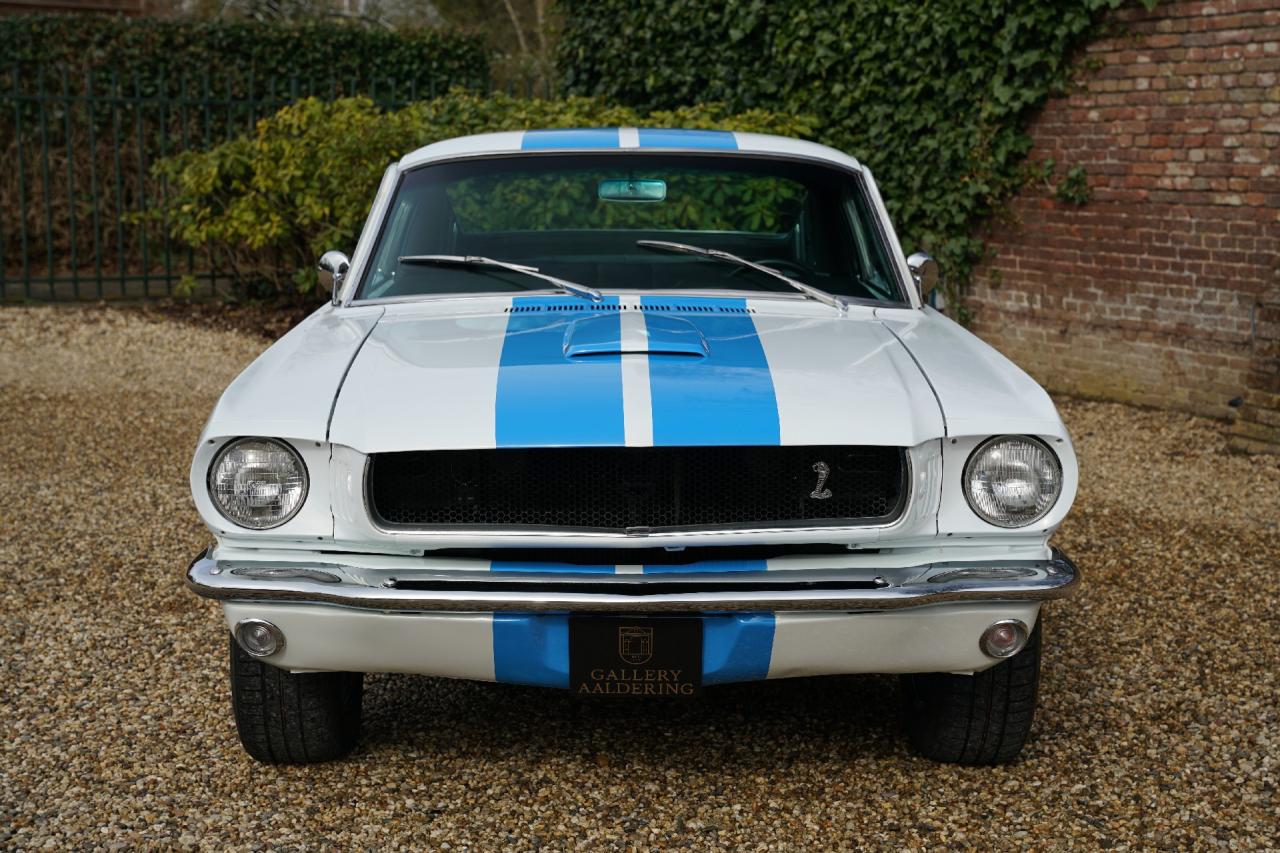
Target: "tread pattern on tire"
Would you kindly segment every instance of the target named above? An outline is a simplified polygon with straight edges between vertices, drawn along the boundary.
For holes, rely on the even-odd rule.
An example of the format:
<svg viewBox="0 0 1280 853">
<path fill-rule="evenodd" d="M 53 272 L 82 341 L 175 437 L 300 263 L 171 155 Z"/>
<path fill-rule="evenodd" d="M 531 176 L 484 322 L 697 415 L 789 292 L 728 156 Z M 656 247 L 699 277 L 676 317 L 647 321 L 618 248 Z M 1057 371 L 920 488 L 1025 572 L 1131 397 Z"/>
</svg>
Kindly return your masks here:
<svg viewBox="0 0 1280 853">
<path fill-rule="evenodd" d="M 300 764 L 331 760 L 345 755 L 354 747 L 359 735 L 363 686 L 363 674 L 346 672 L 294 674 L 249 656 L 230 636 L 230 661 L 232 701 L 238 733 L 243 746 L 252 757 L 262 762 Z"/>
<path fill-rule="evenodd" d="M 943 762 L 972 765 L 1004 764 L 1016 759 L 1028 738 L 1035 712 L 1040 668 L 1041 627 L 1039 619 L 1025 648 L 1013 657 L 973 676 L 934 673 L 903 676 L 908 734 L 915 749 L 926 757 Z"/>
</svg>

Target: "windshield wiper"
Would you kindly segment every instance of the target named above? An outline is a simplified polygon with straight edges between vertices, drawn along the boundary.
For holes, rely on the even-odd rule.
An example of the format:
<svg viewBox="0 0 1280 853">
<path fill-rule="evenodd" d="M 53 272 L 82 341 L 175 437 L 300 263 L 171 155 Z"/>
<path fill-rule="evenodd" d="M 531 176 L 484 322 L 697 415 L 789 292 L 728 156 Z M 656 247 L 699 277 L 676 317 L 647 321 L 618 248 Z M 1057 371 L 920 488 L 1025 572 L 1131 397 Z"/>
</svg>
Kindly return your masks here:
<svg viewBox="0 0 1280 853">
<path fill-rule="evenodd" d="M 653 240 L 637 240 L 636 245 L 640 247 L 659 251 L 695 255 L 733 264 L 763 273 L 783 282 L 812 299 L 835 308 L 842 313 L 847 310 L 848 302 L 845 298 L 827 292 L 799 281 L 765 265 L 754 262 L 731 253 L 716 249 L 710 249 L 682 243 Z"/>
<path fill-rule="evenodd" d="M 507 270 L 543 280 L 572 295 L 599 303 L 604 298 L 601 292 L 594 288 L 542 273 L 535 267 L 508 262 L 480 256 L 446 255 L 408 255 L 397 258 L 400 264 L 480 267 Z"/>
</svg>

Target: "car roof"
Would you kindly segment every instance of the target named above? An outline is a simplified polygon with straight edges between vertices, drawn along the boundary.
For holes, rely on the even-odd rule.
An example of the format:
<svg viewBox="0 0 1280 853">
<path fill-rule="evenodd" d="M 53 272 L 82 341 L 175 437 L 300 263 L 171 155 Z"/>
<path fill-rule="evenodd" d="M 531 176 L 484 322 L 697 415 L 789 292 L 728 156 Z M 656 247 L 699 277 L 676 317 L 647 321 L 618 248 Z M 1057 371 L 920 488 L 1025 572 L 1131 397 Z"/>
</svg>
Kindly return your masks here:
<svg viewBox="0 0 1280 853">
<path fill-rule="evenodd" d="M 550 129 L 499 132 L 460 137 L 429 144 L 406 155 L 398 162 L 401 172 L 438 160 L 519 152 L 573 152 L 623 150 L 654 151 L 717 151 L 726 153 L 773 154 L 826 161 L 858 171 L 864 170 L 856 159 L 835 149 L 812 142 L 781 136 L 720 130 L 612 127 L 608 128 Z"/>
</svg>

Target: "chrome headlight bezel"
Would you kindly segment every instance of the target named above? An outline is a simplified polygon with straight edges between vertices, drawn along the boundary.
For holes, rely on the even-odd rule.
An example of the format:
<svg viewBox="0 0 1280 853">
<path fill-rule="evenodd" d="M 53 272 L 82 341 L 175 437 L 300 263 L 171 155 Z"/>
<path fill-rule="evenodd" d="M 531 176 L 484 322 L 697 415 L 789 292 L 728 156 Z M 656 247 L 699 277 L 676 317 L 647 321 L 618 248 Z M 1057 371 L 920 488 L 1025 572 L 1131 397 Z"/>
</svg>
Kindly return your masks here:
<svg viewBox="0 0 1280 853">
<path fill-rule="evenodd" d="M 306 503 L 310 486 L 308 469 L 300 453 L 286 441 L 275 438 L 256 436 L 244 436 L 226 442 L 213 457 L 206 474 L 206 490 L 213 507 L 228 522 L 240 528 L 257 531 L 271 530 L 280 527 L 294 518 Z M 285 453 L 292 461 L 301 485 L 300 495 L 288 513 L 265 520 L 256 520 L 245 517 L 239 517 L 229 509 L 219 495 L 215 481 L 219 469 L 229 454 L 249 443 L 270 445 L 272 449 Z"/>
<path fill-rule="evenodd" d="M 1048 515 L 1058 503 L 1064 490 L 1064 472 L 1061 459 L 1047 443 L 1037 437 L 1028 435 L 996 435 L 988 438 L 978 444 L 970 454 L 963 468 L 961 488 L 970 510 L 979 518 L 991 525 L 1005 529 L 1019 529 L 1034 525 Z M 974 467 L 992 445 L 1002 443 L 1020 443 L 1037 449 L 1044 454 L 1051 463 L 1056 477 L 1056 489 L 1051 498 L 1032 515 L 1011 518 L 994 515 L 982 507 L 972 488 Z"/>
</svg>

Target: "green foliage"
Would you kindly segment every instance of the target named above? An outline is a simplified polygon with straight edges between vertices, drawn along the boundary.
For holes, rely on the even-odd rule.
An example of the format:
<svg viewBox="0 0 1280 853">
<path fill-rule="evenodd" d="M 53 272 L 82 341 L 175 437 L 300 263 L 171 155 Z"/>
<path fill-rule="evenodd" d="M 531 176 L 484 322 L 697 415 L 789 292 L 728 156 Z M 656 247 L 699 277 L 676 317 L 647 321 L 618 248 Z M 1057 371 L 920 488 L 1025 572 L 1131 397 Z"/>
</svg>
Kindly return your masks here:
<svg viewBox="0 0 1280 853">
<path fill-rule="evenodd" d="M 813 138 L 855 155 L 873 170 L 906 248 L 924 248 L 938 257 L 946 270 L 950 305 L 984 248 L 975 230 L 1020 185 L 1020 164 L 1031 145 L 1023 126 L 1029 113 L 1067 82 L 1071 49 L 1091 32 L 1101 12 L 1119 5 L 1120 0 L 929 0 L 791 0 L 785 3 L 742 0 L 560 0 L 565 21 L 560 46 L 561 71 L 568 90 L 646 109 L 670 109 L 701 100 L 724 102 L 728 109 L 758 108 L 817 116 Z M 1075 199 L 1082 178 L 1068 174 L 1068 191 Z"/>
<path fill-rule="evenodd" d="M 657 178 L 666 182 L 666 200 L 661 204 L 604 202 L 599 199 L 596 188 L 601 180 L 619 178 L 619 171 L 602 168 L 590 174 L 575 169 L 573 176 L 552 173 L 523 176 L 497 175 L 459 181 L 449 190 L 449 202 L 463 229 L 470 232 L 539 229 L 590 229 L 707 230 L 775 232 L 787 231 L 799 216 L 804 186 L 781 178 L 666 168 L 657 173 L 629 169 L 624 177 L 636 180 Z"/>
<path fill-rule="evenodd" d="M 208 80 L 212 97 L 266 97 L 274 82 L 276 95 L 287 94 L 293 77 L 303 92 L 327 93 L 332 85 L 349 94 L 367 92 L 374 81 L 385 87 L 388 80 L 425 97 L 458 85 L 483 89 L 488 83 L 488 57 L 480 39 L 431 29 L 397 32 L 315 21 L 294 25 L 247 22 L 206 22 L 79 15 L 25 15 L 0 18 L 0 70 L 16 65 L 44 64 L 66 67 L 77 74 L 92 70 L 101 77 L 116 73 L 130 87 L 136 75 L 142 94 L 176 93 L 185 77 L 189 94 L 199 93 Z"/>
<path fill-rule="evenodd" d="M 1054 188 L 1054 195 L 1058 200 L 1075 205 L 1082 205 L 1088 202 L 1092 194 L 1087 178 L 1087 173 L 1084 167 L 1077 165 L 1068 170 L 1065 176 Z"/>
<path fill-rule="evenodd" d="M 1042 161 L 1027 162 L 1022 167 L 1023 184 L 1038 184 L 1045 192 L 1062 202 L 1077 205 L 1084 205 L 1091 199 L 1092 193 L 1086 169 L 1078 165 L 1068 169 L 1061 179 L 1056 179 L 1058 162 L 1053 158 L 1048 158 Z"/>
<path fill-rule="evenodd" d="M 157 164 L 157 173 L 169 182 L 169 203 L 146 214 L 153 221 L 167 221 L 172 235 L 193 247 L 215 251 L 247 282 L 267 281 L 280 292 L 314 286 L 314 260 L 328 248 L 352 249 L 386 165 L 408 152 L 435 141 L 475 133 L 533 128 L 612 126 L 709 127 L 797 136 L 811 133 L 813 120 L 802 115 L 775 115 L 756 108 L 735 114 L 719 103 L 643 113 L 632 108 L 609 106 L 599 99 L 578 96 L 555 100 L 525 100 L 497 94 L 486 97 L 456 89 L 445 96 L 396 111 L 384 111 L 364 96 L 327 102 L 306 98 L 259 122 L 254 135 L 238 137 L 205 152 L 184 152 Z"/>
</svg>

